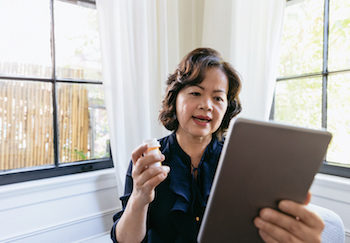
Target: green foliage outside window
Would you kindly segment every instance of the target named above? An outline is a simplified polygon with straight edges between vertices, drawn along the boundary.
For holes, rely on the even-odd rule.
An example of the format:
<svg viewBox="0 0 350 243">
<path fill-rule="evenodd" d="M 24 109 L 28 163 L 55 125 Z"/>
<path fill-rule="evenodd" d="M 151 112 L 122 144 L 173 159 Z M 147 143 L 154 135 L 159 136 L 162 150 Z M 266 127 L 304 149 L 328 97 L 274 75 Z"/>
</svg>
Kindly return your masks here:
<svg viewBox="0 0 350 243">
<path fill-rule="evenodd" d="M 320 128 L 324 126 L 334 135 L 329 147 L 326 160 L 331 164 L 350 167 L 350 48 L 350 0 L 329 0 L 329 38 L 324 40 L 324 0 L 305 0 L 303 1 L 289 1 L 286 8 L 280 55 L 279 73 L 275 91 L 275 101 L 274 120 L 289 123 L 300 126 L 315 128 Z M 324 72 L 323 61 L 324 41 L 328 42 L 328 58 L 325 64 L 328 72 Z M 327 90 L 322 90 L 323 79 L 327 80 Z M 328 107 L 322 115 L 322 101 Z M 327 101 L 322 100 L 322 92 L 326 92 Z M 326 118 L 326 124 L 322 125 L 322 117 Z"/>
</svg>

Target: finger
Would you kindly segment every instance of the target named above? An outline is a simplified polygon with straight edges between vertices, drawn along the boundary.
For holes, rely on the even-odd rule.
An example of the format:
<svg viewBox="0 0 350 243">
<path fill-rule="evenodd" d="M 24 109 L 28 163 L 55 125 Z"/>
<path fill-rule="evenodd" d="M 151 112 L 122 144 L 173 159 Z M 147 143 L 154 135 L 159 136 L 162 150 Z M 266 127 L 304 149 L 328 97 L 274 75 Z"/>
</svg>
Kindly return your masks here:
<svg viewBox="0 0 350 243">
<path fill-rule="evenodd" d="M 275 239 L 265 232 L 261 230 L 259 230 L 259 234 L 261 238 L 262 238 L 264 242 L 269 243 L 277 243 L 279 242 L 275 240 Z"/>
<path fill-rule="evenodd" d="M 142 173 L 145 170 L 151 165 L 157 162 L 162 161 L 166 158 L 165 157 L 163 154 L 159 153 L 160 154 L 153 154 L 144 156 L 139 158 L 135 164 L 132 172 L 133 178 L 138 175 Z"/>
<path fill-rule="evenodd" d="M 278 241 L 276 242 L 298 242 L 299 240 L 290 233 L 285 230 L 282 228 L 270 222 L 264 220 L 260 217 L 256 217 L 254 220 L 254 223 L 257 228 L 265 233 L 264 237 L 266 237 L 269 239 L 271 239 L 275 240 L 270 242 Z"/>
<path fill-rule="evenodd" d="M 145 144 L 141 145 L 135 149 L 132 153 L 132 159 L 134 166 L 135 164 L 140 157 L 142 157 L 142 154 L 146 152 L 147 150 L 147 146 L 148 145 Z"/>
<path fill-rule="evenodd" d="M 165 157 L 162 153 L 156 153 L 158 154 L 153 154 L 147 155 L 141 158 L 143 159 L 142 164 L 145 166 L 149 166 L 157 162 L 161 162 L 164 161 Z"/>
<path fill-rule="evenodd" d="M 147 182 L 147 181 L 161 173 L 165 173 L 167 175 L 170 170 L 171 169 L 167 166 L 156 166 L 158 167 L 153 166 L 148 168 L 137 178 L 136 185 L 140 187 L 141 186 Z"/>
<path fill-rule="evenodd" d="M 163 172 L 164 173 L 160 173 L 146 181 L 143 186 L 145 188 L 150 191 L 154 189 L 157 186 L 163 181 L 164 181 L 167 176 L 167 173 Z"/>
<path fill-rule="evenodd" d="M 284 200 L 279 203 L 278 208 L 279 206 L 280 210 L 299 219 L 299 220 L 305 224 L 310 227 L 318 230 L 322 230 L 324 226 L 324 224 L 321 218 L 316 214 L 306 208 L 305 206 L 292 201 L 286 200 Z"/>
<path fill-rule="evenodd" d="M 311 194 L 309 190 L 306 197 L 306 198 L 304 202 L 304 205 L 308 205 L 310 203 L 311 199 Z"/>
<path fill-rule="evenodd" d="M 292 234 L 296 237 L 300 239 L 302 239 L 306 237 L 304 236 L 310 233 L 310 229 L 304 224 L 300 221 L 297 220 L 297 219 L 290 216 L 277 211 L 269 208 L 266 208 L 262 210 L 261 209 L 260 216 L 263 220 L 275 225 L 278 227 L 282 228 L 286 231 Z"/>
</svg>

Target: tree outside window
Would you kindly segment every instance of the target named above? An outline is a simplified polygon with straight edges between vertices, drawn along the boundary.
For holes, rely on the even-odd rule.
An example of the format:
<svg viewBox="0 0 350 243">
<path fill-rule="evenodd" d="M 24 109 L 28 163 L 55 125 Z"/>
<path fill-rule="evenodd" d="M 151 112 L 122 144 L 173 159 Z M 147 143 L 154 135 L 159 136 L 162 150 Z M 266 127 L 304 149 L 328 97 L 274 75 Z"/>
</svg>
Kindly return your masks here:
<svg viewBox="0 0 350 243">
<path fill-rule="evenodd" d="M 287 1 L 280 57 L 279 72 L 275 91 L 274 108 L 274 120 L 312 128 L 327 128 L 333 135 L 326 157 L 326 162 L 322 170 L 327 173 L 330 169 L 334 174 L 350 177 L 350 122 L 350 11 L 350 0 L 309 0 L 297 1 Z"/>
</svg>

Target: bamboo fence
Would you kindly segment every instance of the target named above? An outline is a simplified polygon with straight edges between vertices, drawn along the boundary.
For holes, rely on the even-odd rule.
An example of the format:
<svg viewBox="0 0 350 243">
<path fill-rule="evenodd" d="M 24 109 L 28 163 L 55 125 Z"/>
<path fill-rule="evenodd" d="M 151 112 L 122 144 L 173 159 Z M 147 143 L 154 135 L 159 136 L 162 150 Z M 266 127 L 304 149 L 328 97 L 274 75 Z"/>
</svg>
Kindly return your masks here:
<svg viewBox="0 0 350 243">
<path fill-rule="evenodd" d="M 0 170 L 6 170 L 29 167 L 54 164 L 53 125 L 52 84 L 43 82 L 14 81 L 0 80 Z M 59 141 L 59 161 L 63 163 L 87 159 L 89 148 L 88 140 L 89 128 L 89 118 L 88 91 L 83 85 L 73 84 L 60 84 L 57 89 L 57 102 L 58 106 L 57 113 L 58 117 Z M 44 68 L 42 71 L 47 72 Z"/>
<path fill-rule="evenodd" d="M 58 114 L 59 118 L 60 144 L 60 162 L 69 162 L 87 159 L 88 151 L 89 118 L 88 95 L 86 88 L 80 85 L 62 85 L 58 93 L 58 103 L 59 107 Z"/>
</svg>

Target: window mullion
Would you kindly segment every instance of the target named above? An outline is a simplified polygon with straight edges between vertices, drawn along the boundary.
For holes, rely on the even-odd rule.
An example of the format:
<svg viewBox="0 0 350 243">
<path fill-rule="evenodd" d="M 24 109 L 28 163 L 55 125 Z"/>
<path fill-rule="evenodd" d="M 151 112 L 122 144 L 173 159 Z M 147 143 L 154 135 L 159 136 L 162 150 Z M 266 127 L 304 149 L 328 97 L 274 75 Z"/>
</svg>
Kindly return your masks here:
<svg viewBox="0 0 350 243">
<path fill-rule="evenodd" d="M 328 46 L 329 36 L 329 0 L 325 0 L 324 3 L 324 22 L 323 43 L 323 56 L 322 85 L 322 126 L 323 128 L 327 128 L 327 99 L 328 69 L 328 50 L 329 44 Z"/>
<path fill-rule="evenodd" d="M 53 83 L 52 88 L 53 112 L 53 134 L 54 158 L 54 162 L 56 167 L 60 166 L 59 165 L 59 148 L 58 119 L 57 115 L 58 115 L 57 109 L 56 82 L 57 84 L 56 75 L 56 65 L 55 46 L 55 42 L 54 21 L 54 0 L 50 0 L 51 25 L 51 50 L 52 72 L 52 79 Z"/>
</svg>

